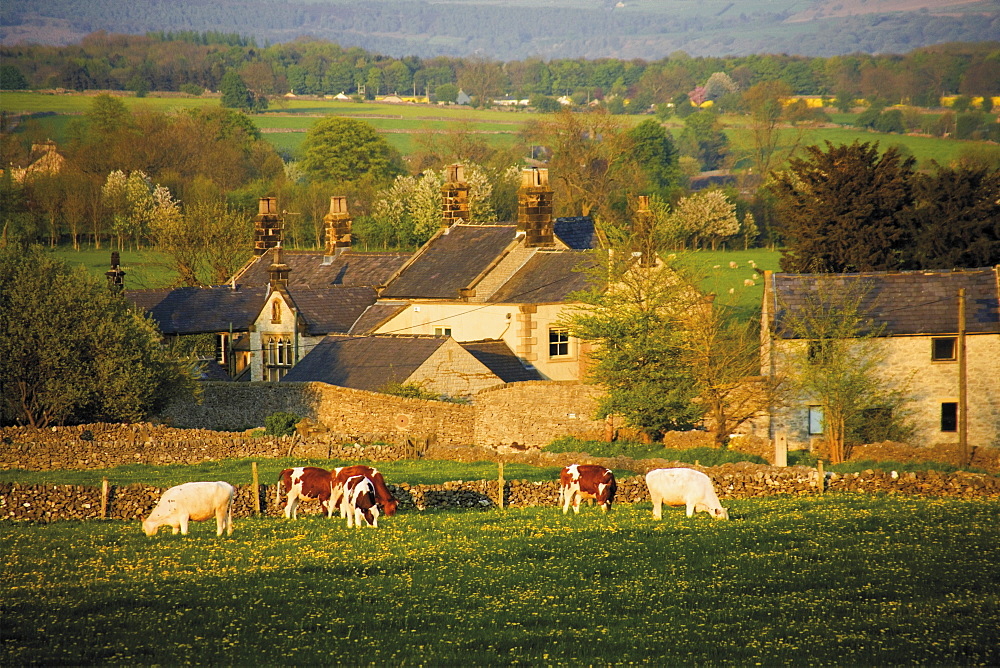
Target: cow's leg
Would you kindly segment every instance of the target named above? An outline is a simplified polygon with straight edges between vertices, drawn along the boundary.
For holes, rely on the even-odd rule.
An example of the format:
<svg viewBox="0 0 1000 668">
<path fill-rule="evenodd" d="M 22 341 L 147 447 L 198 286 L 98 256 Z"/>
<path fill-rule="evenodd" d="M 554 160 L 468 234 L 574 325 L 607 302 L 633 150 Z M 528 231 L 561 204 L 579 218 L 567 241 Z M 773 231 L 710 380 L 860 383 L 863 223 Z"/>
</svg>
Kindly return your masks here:
<svg viewBox="0 0 1000 668">
<path fill-rule="evenodd" d="M 563 504 L 563 513 L 567 515 L 573 496 L 570 486 L 565 486 L 561 488 L 561 493 Z"/>
<path fill-rule="evenodd" d="M 654 519 L 658 520 L 662 519 L 662 497 L 658 494 L 652 491 L 650 492 L 652 503 L 652 511 Z"/>
<path fill-rule="evenodd" d="M 574 487 L 571 492 L 573 499 L 573 506 L 574 514 L 578 514 L 580 510 L 580 506 L 583 498 L 578 487 Z"/>
<path fill-rule="evenodd" d="M 216 509 L 217 536 L 222 537 L 226 524 L 226 520 L 227 508 L 223 506 Z"/>
<path fill-rule="evenodd" d="M 370 525 L 377 529 L 378 525 L 379 510 L 377 504 L 370 509 L 372 517 L 372 521 Z"/>
<path fill-rule="evenodd" d="M 290 490 L 286 498 L 286 504 L 284 510 L 284 514 L 287 519 L 293 519 L 293 514 L 295 510 L 295 506 L 297 505 L 297 496 Z"/>
<path fill-rule="evenodd" d="M 181 513 L 179 520 L 180 534 L 186 536 L 188 533 L 188 522 L 189 518 L 187 513 Z"/>
<path fill-rule="evenodd" d="M 692 517 L 695 511 L 695 504 L 690 501 L 686 503 L 686 515 L 688 518 Z"/>
<path fill-rule="evenodd" d="M 344 490 L 342 485 L 332 487 L 331 498 L 331 502 L 335 508 L 339 509 L 341 519 L 346 518 L 346 512 L 343 505 L 344 495 Z"/>
</svg>

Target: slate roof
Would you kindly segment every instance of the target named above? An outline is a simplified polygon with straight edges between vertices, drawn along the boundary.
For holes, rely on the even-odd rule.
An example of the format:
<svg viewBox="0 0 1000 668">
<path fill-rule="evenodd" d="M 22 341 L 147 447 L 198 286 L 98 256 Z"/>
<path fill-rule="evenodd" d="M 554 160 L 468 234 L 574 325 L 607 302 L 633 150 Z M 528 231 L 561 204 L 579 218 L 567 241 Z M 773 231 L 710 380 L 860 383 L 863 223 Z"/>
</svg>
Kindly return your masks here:
<svg viewBox="0 0 1000 668">
<path fill-rule="evenodd" d="M 324 264 L 325 257 L 323 251 L 299 251 L 283 249 L 282 260 L 291 269 L 288 278 L 290 287 L 321 288 L 331 286 L 378 286 L 383 284 L 412 256 L 408 253 L 365 253 L 346 251 L 332 258 L 328 264 Z M 265 286 L 269 283 L 268 268 L 273 262 L 274 250 L 271 249 L 251 263 L 235 276 L 237 284 L 243 286 Z"/>
<path fill-rule="evenodd" d="M 554 303 L 564 301 L 570 293 L 588 288 L 589 276 L 586 272 L 576 270 L 585 266 L 592 266 L 594 261 L 588 254 L 578 251 L 539 251 L 487 300 L 494 303 Z"/>
<path fill-rule="evenodd" d="M 466 350 L 487 367 L 505 383 L 535 380 L 543 380 L 537 369 L 526 368 L 504 341 L 490 339 L 480 341 L 464 342 L 458 343 Z"/>
<path fill-rule="evenodd" d="M 408 307 L 408 303 L 390 302 L 373 304 L 359 317 L 352 327 L 349 332 L 354 335 L 362 335 L 371 334 L 383 324 L 404 310 Z"/>
<path fill-rule="evenodd" d="M 554 234 L 572 250 L 588 250 L 598 246 L 593 220 L 589 217 L 567 217 L 565 218 L 556 218 L 554 222 Z"/>
<path fill-rule="evenodd" d="M 289 288 L 288 292 L 307 325 L 306 335 L 318 335 L 334 333 L 348 333 L 354 324 L 377 299 L 377 293 L 373 287 L 348 287 L 336 286 L 323 289 L 310 289 L 298 287 Z"/>
<path fill-rule="evenodd" d="M 124 291 L 125 298 L 149 313 L 163 334 L 194 334 L 229 331 L 246 331 L 254 321 L 264 305 L 267 297 L 267 287 L 259 287 L 233 290 L 230 286 L 207 288 L 189 287 L 172 289 Z"/>
<path fill-rule="evenodd" d="M 515 239 L 516 225 L 511 224 L 495 225 L 468 225 L 462 224 L 453 226 L 427 243 L 396 278 L 392 280 L 382 293 L 382 298 L 425 298 L 456 299 L 460 298 L 460 290 L 469 286 L 471 282 L 490 266 Z"/>
<path fill-rule="evenodd" d="M 863 280 L 871 286 L 866 306 L 875 322 L 884 323 L 886 335 L 953 335 L 958 333 L 958 288 L 966 289 L 966 333 L 1000 333 L 1000 288 L 998 284 L 998 268 L 982 268 L 946 272 L 938 271 L 878 272 L 859 274 L 772 274 L 775 321 L 775 331 L 785 337 L 791 336 L 782 330 L 781 322 L 790 312 L 803 307 L 809 294 L 814 293 L 820 281 L 829 281 L 835 286 L 850 281 Z"/>
<path fill-rule="evenodd" d="M 339 386 L 371 391 L 378 391 L 388 384 L 404 382 L 427 360 L 429 356 L 448 341 L 448 337 L 374 337 L 328 336 L 321 341 L 284 376 L 281 382 L 298 382 L 317 381 Z"/>
</svg>

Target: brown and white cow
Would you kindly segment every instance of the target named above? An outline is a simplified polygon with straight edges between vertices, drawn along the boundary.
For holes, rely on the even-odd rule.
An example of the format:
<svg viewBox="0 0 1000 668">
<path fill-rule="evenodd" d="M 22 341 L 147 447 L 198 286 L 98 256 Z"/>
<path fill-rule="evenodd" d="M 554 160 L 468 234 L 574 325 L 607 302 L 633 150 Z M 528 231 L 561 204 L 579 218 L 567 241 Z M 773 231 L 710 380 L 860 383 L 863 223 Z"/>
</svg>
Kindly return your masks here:
<svg viewBox="0 0 1000 668">
<path fill-rule="evenodd" d="M 381 473 L 375 468 L 364 465 L 353 465 L 334 469 L 333 503 L 341 508 L 344 485 L 349 478 L 360 475 L 369 479 L 373 484 L 377 501 L 381 509 L 381 513 L 388 517 L 396 513 L 398 503 L 389 490 Z M 345 516 L 342 509 L 341 517 Z"/>
<path fill-rule="evenodd" d="M 375 483 L 364 475 L 355 475 L 346 479 L 343 488 L 341 507 L 341 516 L 346 516 L 348 528 L 360 528 L 363 520 L 369 526 L 378 528 L 377 522 L 379 514 L 379 506 L 376 496 Z"/>
<path fill-rule="evenodd" d="M 563 514 L 567 513 L 572 502 L 574 513 L 579 513 L 580 501 L 586 498 L 593 499 L 605 512 L 611 509 L 617 487 L 616 480 L 611 470 L 599 465 L 583 465 L 573 464 L 562 469 L 560 473 L 560 501 L 563 506 Z"/>
<path fill-rule="evenodd" d="M 279 505 L 282 491 L 286 494 L 287 499 L 284 511 L 285 518 L 297 519 L 297 506 L 301 500 L 319 500 L 322 507 L 326 509 L 328 518 L 332 517 L 335 506 L 333 502 L 334 473 L 318 467 L 298 467 L 290 469 L 284 469 L 279 475 L 276 498 Z"/>
</svg>

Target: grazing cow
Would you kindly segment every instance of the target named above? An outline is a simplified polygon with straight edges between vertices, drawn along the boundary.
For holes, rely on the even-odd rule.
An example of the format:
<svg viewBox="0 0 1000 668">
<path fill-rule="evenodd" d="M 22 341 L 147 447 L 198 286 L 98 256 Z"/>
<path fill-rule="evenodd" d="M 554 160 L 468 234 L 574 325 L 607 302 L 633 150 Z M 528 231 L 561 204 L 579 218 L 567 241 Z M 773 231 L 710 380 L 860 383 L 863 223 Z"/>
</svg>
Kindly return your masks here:
<svg viewBox="0 0 1000 668">
<path fill-rule="evenodd" d="M 716 519 L 729 520 L 728 510 L 722 507 L 710 478 L 704 473 L 688 468 L 672 468 L 668 469 L 656 469 L 647 473 L 645 477 L 653 505 L 653 515 L 655 519 L 662 519 L 662 503 L 671 506 L 686 506 L 686 517 L 692 517 L 695 512 L 704 511 Z"/>
<path fill-rule="evenodd" d="M 388 517 L 396 513 L 398 503 L 389 490 L 382 475 L 377 469 L 364 465 L 355 465 L 338 468 L 334 470 L 335 475 L 333 493 L 333 504 L 342 508 L 342 498 L 344 485 L 350 477 L 361 475 L 369 479 L 374 485 L 376 499 L 381 509 L 381 513 Z M 341 517 L 345 516 L 342 509 Z"/>
<path fill-rule="evenodd" d="M 379 514 L 379 509 L 376 494 L 375 485 L 372 480 L 362 475 L 348 477 L 344 484 L 341 505 L 341 516 L 346 516 L 348 528 L 353 527 L 360 528 L 363 520 L 371 527 L 378 527 L 377 521 Z"/>
<path fill-rule="evenodd" d="M 278 504 L 283 490 L 287 498 L 284 510 L 285 517 L 291 519 L 297 519 L 297 506 L 301 500 L 319 500 L 322 507 L 327 509 L 327 518 L 332 518 L 334 507 L 333 499 L 334 473 L 318 467 L 298 467 L 291 469 L 285 469 L 279 475 L 276 496 Z"/>
<path fill-rule="evenodd" d="M 585 498 L 592 499 L 606 512 L 611 508 L 617 488 L 616 480 L 611 470 L 599 465 L 582 465 L 574 464 L 563 469 L 560 473 L 560 500 L 563 506 L 563 513 L 566 514 L 572 501 L 574 513 L 578 513 L 581 500 Z"/>
<path fill-rule="evenodd" d="M 147 518 L 142 521 L 142 527 L 147 536 L 154 536 L 161 526 L 171 526 L 174 534 L 188 535 L 188 521 L 206 521 L 214 516 L 217 524 L 217 535 L 222 536 L 224 529 L 228 535 L 232 535 L 232 502 L 235 490 L 233 486 L 223 481 L 215 482 L 191 482 L 172 487 L 165 491 L 156 506 Z"/>
</svg>

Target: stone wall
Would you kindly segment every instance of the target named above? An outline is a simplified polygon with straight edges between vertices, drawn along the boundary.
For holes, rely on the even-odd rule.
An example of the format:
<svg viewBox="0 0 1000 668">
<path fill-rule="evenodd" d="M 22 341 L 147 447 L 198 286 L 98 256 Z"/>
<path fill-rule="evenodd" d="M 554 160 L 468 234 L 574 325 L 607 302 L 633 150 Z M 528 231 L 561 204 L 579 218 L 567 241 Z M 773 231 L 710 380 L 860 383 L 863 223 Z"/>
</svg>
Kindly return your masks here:
<svg viewBox="0 0 1000 668">
<path fill-rule="evenodd" d="M 602 391 L 597 387 L 573 382 L 543 381 L 530 381 L 508 384 L 480 392 L 476 397 L 476 414 L 474 444 L 492 447 L 515 444 L 530 447 L 542 447 L 558 437 L 575 436 L 585 439 L 603 439 L 605 422 L 592 420 Z"/>
<path fill-rule="evenodd" d="M 1000 477 L 964 473 L 944 474 L 932 471 L 895 475 L 891 472 L 866 471 L 858 474 L 826 474 L 825 491 L 926 495 L 970 498 L 1000 497 Z M 0 519 L 47 522 L 68 519 L 91 520 L 102 518 L 102 493 L 99 487 L 68 485 L 23 485 L 15 483 L 0 483 Z M 735 464 L 701 469 L 712 478 L 722 501 L 780 494 L 803 495 L 819 493 L 817 471 L 806 467 L 776 468 L 760 465 Z M 431 509 L 482 510 L 496 508 L 498 480 L 458 481 L 435 485 L 389 484 L 390 489 L 400 502 L 400 512 L 417 512 Z M 103 512 L 106 519 L 137 520 L 150 512 L 163 492 L 162 488 L 135 484 L 123 486 L 112 486 Z M 511 507 L 552 506 L 554 510 L 558 504 L 558 481 L 536 482 L 513 480 L 504 484 L 504 505 Z M 620 478 L 616 503 L 640 503 L 649 501 L 643 476 Z M 261 485 L 258 489 L 261 512 L 272 517 L 282 516 L 284 496 L 279 503 L 272 485 Z M 234 517 L 245 518 L 256 513 L 252 486 L 238 486 L 234 506 Z M 322 512 L 317 502 L 305 502 L 300 505 L 299 514 L 306 515 Z M 672 465 L 662 460 L 645 460 L 640 466 Z"/>
<path fill-rule="evenodd" d="M 416 438 L 429 438 L 441 444 L 477 444 L 493 447 L 515 443 L 528 447 L 542 447 L 556 438 L 569 435 L 585 438 L 602 438 L 604 423 L 592 420 L 601 391 L 595 387 L 574 382 L 531 381 L 500 385 L 478 393 L 472 405 L 410 399 L 317 383 L 204 383 L 202 402 L 175 404 L 168 409 L 165 416 L 173 426 L 235 431 L 262 426 L 267 416 L 280 410 L 313 420 L 343 440 L 402 442 Z"/>
</svg>

